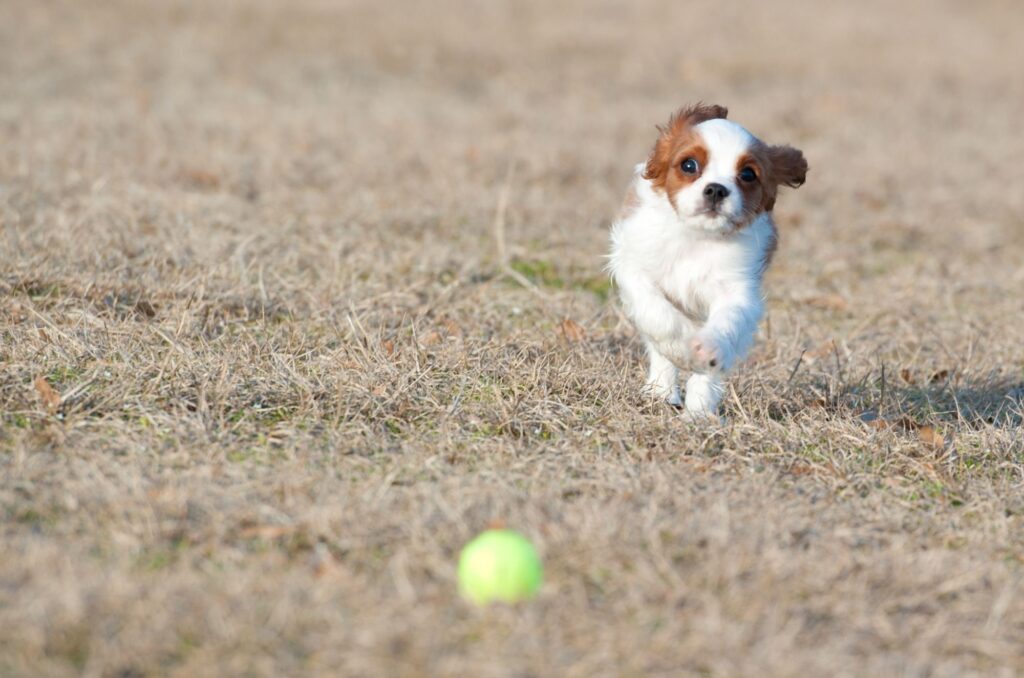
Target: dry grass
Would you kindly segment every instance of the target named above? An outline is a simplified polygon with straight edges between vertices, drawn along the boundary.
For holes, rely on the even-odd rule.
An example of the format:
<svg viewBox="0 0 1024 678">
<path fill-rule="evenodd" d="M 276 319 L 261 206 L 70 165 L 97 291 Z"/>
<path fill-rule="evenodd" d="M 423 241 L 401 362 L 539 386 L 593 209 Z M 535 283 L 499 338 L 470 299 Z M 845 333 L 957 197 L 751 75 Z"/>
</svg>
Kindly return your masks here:
<svg viewBox="0 0 1024 678">
<path fill-rule="evenodd" d="M 0 433 L 0 675 L 636 675 L 641 673 L 735 675 L 1009 675 L 1024 670 L 1024 347 L 1024 194 L 1019 187 L 1023 7 L 1013 2 L 886 2 L 741 4 L 528 2 L 48 3 L 7 1 L 0 24 Z M 732 382 L 725 428 L 694 428 L 637 395 L 643 371 L 638 341 L 617 311 L 602 269 L 607 230 L 632 164 L 644 156 L 656 124 L 676 105 L 700 99 L 728 104 L 734 117 L 769 139 L 803 147 L 813 167 L 807 186 L 780 199 L 783 243 L 769 278 L 770 318 L 753 359 Z M 494 519 L 525 531 L 544 553 L 549 579 L 539 600 L 516 609 L 472 610 L 456 599 L 453 568 L 459 546 Z"/>
</svg>

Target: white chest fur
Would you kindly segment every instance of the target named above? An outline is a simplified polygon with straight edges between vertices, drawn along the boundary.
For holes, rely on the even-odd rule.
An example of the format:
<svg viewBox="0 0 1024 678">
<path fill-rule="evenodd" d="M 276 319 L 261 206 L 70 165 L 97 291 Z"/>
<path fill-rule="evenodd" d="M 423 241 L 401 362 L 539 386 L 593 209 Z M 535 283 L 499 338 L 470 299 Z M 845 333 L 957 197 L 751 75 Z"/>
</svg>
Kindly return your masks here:
<svg viewBox="0 0 1024 678">
<path fill-rule="evenodd" d="M 723 235 L 686 228 L 680 221 L 665 197 L 651 190 L 649 182 L 638 176 L 634 187 L 639 203 L 634 211 L 614 224 L 611 237 L 612 245 L 609 268 L 621 289 L 626 290 L 622 283 L 628 278 L 646 278 L 686 315 L 706 318 L 708 308 L 717 298 L 735 293 L 738 287 L 759 289 L 765 258 L 775 236 L 770 214 L 765 213 L 740 231 Z"/>
<path fill-rule="evenodd" d="M 671 402 L 681 401 L 676 384 L 679 366 L 694 363 L 699 372 L 687 385 L 687 410 L 710 412 L 716 408 L 721 388 L 720 374 L 732 367 L 749 349 L 758 323 L 763 313 L 761 282 L 765 259 L 775 236 L 770 214 L 765 212 L 744 228 L 730 233 L 713 233 L 691 228 L 682 223 L 666 197 L 654 190 L 638 173 L 633 186 L 634 208 L 613 225 L 609 268 L 617 284 L 626 312 L 646 341 L 652 364 L 647 387 Z"/>
</svg>

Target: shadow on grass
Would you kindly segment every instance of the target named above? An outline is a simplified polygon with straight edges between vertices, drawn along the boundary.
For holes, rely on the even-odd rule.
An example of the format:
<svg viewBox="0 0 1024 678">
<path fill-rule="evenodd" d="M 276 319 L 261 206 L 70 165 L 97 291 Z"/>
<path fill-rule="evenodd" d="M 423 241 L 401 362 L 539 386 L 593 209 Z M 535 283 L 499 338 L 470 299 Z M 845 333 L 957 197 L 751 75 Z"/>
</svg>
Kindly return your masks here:
<svg viewBox="0 0 1024 678">
<path fill-rule="evenodd" d="M 923 384 L 894 383 L 876 373 L 859 379 L 842 379 L 836 375 L 824 375 L 785 384 L 751 386 L 750 391 L 762 391 L 765 400 L 764 415 L 774 420 L 784 421 L 809 411 L 820 411 L 836 417 L 864 420 L 907 418 L 920 423 L 976 429 L 991 426 L 1002 429 L 1024 429 L 1024 383 L 1004 376 L 993 376 L 974 378 L 951 375 L 942 380 Z"/>
</svg>

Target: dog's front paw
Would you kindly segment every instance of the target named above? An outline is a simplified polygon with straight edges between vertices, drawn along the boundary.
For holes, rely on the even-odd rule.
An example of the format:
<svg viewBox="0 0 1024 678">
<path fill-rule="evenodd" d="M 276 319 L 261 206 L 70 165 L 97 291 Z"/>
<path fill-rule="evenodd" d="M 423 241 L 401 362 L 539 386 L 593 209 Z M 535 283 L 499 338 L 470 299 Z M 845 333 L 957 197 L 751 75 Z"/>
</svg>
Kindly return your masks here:
<svg viewBox="0 0 1024 678">
<path fill-rule="evenodd" d="M 700 369 L 726 369 L 727 365 L 728 353 L 725 346 L 714 338 L 703 334 L 699 334 L 690 341 L 690 349 L 694 360 Z"/>
<path fill-rule="evenodd" d="M 685 421 L 692 424 L 713 425 L 726 425 L 728 422 L 727 418 L 714 412 L 703 410 L 691 410 L 683 408 L 680 413 L 680 417 Z"/>
<path fill-rule="evenodd" d="M 666 383 L 665 379 L 657 380 L 651 379 L 645 385 L 643 391 L 644 395 L 653 399 L 658 399 L 662 400 L 669 405 L 678 408 L 683 406 L 683 400 L 679 387 L 673 381 Z"/>
</svg>

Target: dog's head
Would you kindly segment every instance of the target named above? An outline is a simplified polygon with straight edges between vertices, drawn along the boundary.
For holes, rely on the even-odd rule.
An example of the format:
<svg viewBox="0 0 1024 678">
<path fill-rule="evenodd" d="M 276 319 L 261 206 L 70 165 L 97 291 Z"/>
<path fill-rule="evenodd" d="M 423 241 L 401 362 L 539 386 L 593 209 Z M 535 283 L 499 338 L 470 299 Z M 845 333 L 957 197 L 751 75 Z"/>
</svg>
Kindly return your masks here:
<svg viewBox="0 0 1024 678">
<path fill-rule="evenodd" d="M 658 128 L 660 135 L 648 160 L 643 176 L 650 181 L 654 191 L 663 191 L 684 225 L 711 232 L 726 233 L 743 228 L 763 213 L 773 210 L 779 185 L 798 187 L 804 183 L 808 167 L 801 151 L 788 146 L 773 146 L 763 143 L 741 126 L 726 119 L 727 108 L 699 104 L 680 110 L 671 117 L 667 126 Z"/>
</svg>

